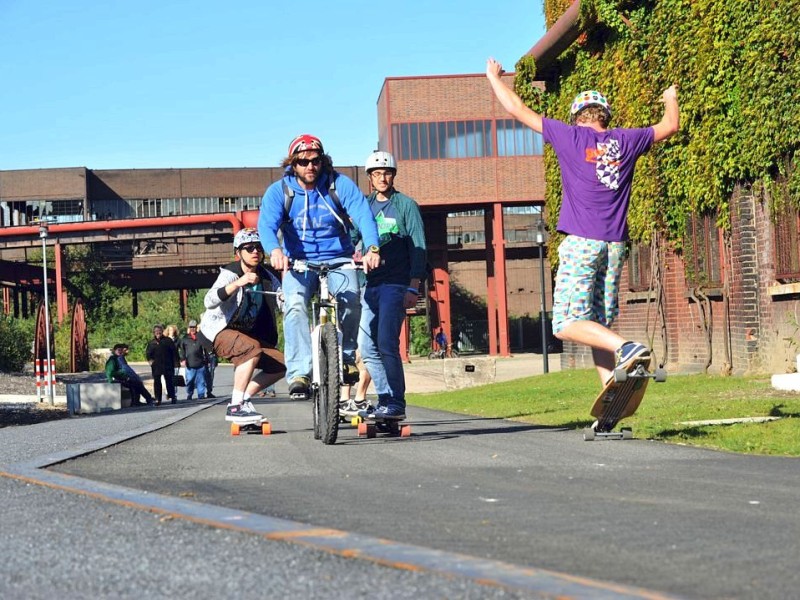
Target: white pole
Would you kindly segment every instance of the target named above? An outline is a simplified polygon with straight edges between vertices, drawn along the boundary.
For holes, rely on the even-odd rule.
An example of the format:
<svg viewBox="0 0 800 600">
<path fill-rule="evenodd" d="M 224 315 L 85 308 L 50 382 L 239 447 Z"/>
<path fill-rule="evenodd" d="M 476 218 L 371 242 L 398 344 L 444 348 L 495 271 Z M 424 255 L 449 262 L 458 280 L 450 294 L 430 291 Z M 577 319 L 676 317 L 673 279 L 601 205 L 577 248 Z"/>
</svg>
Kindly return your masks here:
<svg viewBox="0 0 800 600">
<path fill-rule="evenodd" d="M 46 376 L 47 394 L 49 398 L 50 406 L 54 405 L 53 375 L 50 350 L 51 346 L 50 337 L 50 326 L 49 305 L 47 279 L 46 240 L 48 233 L 47 223 L 40 225 L 39 231 L 42 241 L 43 279 L 44 299 L 45 319 L 46 341 L 46 354 L 47 360 L 45 370 Z"/>
</svg>

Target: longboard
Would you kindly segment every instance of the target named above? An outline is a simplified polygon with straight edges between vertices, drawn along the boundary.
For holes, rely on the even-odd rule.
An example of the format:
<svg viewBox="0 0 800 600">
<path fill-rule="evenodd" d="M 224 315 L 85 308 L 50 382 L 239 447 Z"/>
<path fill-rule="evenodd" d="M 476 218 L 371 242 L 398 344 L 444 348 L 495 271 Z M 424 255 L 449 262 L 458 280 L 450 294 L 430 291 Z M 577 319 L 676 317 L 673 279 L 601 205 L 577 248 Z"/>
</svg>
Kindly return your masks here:
<svg viewBox="0 0 800 600">
<path fill-rule="evenodd" d="M 359 416 L 353 418 L 353 425 L 357 424 L 359 437 L 364 436 L 368 438 L 372 438 L 376 437 L 378 433 L 384 433 L 394 437 L 411 437 L 411 425 L 407 423 L 401 423 L 406 419 L 398 418 L 392 418 L 369 416 L 363 418 Z"/>
<path fill-rule="evenodd" d="M 263 435 L 271 435 L 271 425 L 265 417 L 259 417 L 248 421 L 232 422 L 230 424 L 230 431 L 232 436 L 237 436 L 243 433 L 259 432 Z"/>
<path fill-rule="evenodd" d="M 597 397 L 591 407 L 590 414 L 597 419 L 592 425 L 584 430 L 584 440 L 590 441 L 596 438 L 615 439 L 631 439 L 633 436 L 631 428 L 622 428 L 618 431 L 613 431 L 619 422 L 635 413 L 642 401 L 650 379 L 654 379 L 658 382 L 666 381 L 666 371 L 659 367 L 653 374 L 649 371 L 652 361 L 651 355 L 647 355 L 636 359 L 625 368 L 615 370 L 611 378 Z"/>
</svg>

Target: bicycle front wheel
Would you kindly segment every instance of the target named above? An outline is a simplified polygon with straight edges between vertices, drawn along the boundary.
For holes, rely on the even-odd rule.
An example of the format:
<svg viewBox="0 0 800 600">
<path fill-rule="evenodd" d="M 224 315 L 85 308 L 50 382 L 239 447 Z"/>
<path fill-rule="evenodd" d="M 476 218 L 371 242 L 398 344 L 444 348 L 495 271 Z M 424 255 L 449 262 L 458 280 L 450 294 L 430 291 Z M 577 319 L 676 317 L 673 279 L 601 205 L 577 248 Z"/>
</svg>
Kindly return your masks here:
<svg viewBox="0 0 800 600">
<path fill-rule="evenodd" d="M 316 405 L 315 424 L 318 428 L 322 442 L 327 445 L 334 444 L 338 436 L 339 414 L 338 409 L 340 394 L 339 361 L 339 351 L 338 336 L 336 328 L 333 324 L 328 322 L 321 325 L 319 344 L 320 383 Z"/>
</svg>

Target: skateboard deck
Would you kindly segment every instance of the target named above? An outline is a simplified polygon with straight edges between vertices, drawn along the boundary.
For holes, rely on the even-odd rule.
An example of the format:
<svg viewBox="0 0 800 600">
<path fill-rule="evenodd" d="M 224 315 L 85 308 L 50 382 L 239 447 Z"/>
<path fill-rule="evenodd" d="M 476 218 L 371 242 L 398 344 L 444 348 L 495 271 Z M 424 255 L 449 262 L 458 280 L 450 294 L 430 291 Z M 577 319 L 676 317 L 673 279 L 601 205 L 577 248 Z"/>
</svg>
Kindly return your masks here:
<svg viewBox="0 0 800 600">
<path fill-rule="evenodd" d="M 232 436 L 237 436 L 243 433 L 250 433 L 257 432 L 263 435 L 271 435 L 271 424 L 266 418 L 262 417 L 242 422 L 230 422 L 230 431 Z"/>
<path fill-rule="evenodd" d="M 390 418 L 369 416 L 365 418 L 358 416 L 353 418 L 352 423 L 358 427 L 358 436 L 363 437 L 372 438 L 376 437 L 378 433 L 385 433 L 392 437 L 411 437 L 411 426 L 407 423 L 403 423 L 404 418 Z"/>
<path fill-rule="evenodd" d="M 590 441 L 596 438 L 617 439 L 630 439 L 633 437 L 631 428 L 623 428 L 618 432 L 613 431 L 619 422 L 635 413 L 642 401 L 650 379 L 661 382 L 666 380 L 666 373 L 662 368 L 656 369 L 655 375 L 649 371 L 652 361 L 652 357 L 648 355 L 635 360 L 625 369 L 616 369 L 611 378 L 597 397 L 591 407 L 590 414 L 597 419 L 592 426 L 584 430 L 584 439 Z"/>
</svg>

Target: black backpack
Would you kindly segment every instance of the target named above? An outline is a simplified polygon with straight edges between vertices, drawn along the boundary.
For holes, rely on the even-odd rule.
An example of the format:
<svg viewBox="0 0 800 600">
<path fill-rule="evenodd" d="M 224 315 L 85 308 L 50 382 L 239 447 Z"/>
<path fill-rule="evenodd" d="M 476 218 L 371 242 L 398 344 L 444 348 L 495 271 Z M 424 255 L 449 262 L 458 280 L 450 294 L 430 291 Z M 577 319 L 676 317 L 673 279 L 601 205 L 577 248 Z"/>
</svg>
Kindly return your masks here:
<svg viewBox="0 0 800 600">
<path fill-rule="evenodd" d="M 349 233 L 353 227 L 352 221 L 344 209 L 336 191 L 335 184 L 338 173 L 334 170 L 332 173 L 328 191 L 329 195 L 333 202 L 337 218 L 344 228 L 345 232 Z M 284 196 L 284 215 L 283 224 L 285 225 L 291 221 L 289 214 L 290 209 L 294 200 L 295 192 L 287 184 L 285 178 L 281 179 Z"/>
</svg>

